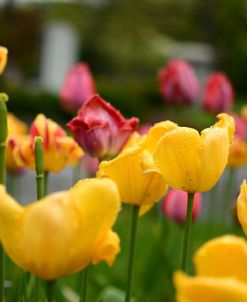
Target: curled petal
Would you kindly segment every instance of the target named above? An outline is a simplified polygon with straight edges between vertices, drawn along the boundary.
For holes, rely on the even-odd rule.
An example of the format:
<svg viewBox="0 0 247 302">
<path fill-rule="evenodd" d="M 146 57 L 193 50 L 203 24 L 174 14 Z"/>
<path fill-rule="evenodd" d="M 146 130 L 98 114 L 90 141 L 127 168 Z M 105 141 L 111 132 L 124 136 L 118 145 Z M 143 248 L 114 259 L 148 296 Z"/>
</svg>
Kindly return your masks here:
<svg viewBox="0 0 247 302">
<path fill-rule="evenodd" d="M 174 281 L 177 292 L 176 297 L 178 302 L 229 302 L 243 302 L 247 301 L 247 287 L 246 283 L 237 280 L 233 278 L 216 278 L 200 276 L 192 277 L 187 276 L 181 272 L 176 272 L 174 277 Z"/>
</svg>

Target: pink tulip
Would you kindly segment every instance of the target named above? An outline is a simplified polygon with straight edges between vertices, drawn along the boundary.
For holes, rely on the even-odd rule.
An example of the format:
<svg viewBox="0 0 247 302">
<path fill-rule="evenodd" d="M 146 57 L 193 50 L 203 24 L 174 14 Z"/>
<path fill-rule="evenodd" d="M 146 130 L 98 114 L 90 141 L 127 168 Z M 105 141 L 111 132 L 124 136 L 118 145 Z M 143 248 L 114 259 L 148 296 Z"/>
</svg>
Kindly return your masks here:
<svg viewBox="0 0 247 302">
<path fill-rule="evenodd" d="M 65 111 L 72 112 L 78 110 L 84 103 L 87 100 L 96 94 L 96 90 L 94 80 L 88 65 L 84 63 L 80 63 L 70 68 L 66 76 L 60 92 L 60 102 L 62 107 Z"/>
<path fill-rule="evenodd" d="M 185 223 L 187 211 L 188 193 L 184 191 L 173 189 L 168 192 L 168 194 L 163 198 L 162 209 L 163 213 L 165 216 L 178 223 Z M 193 203 L 192 218 L 194 222 L 198 217 L 201 211 L 202 201 L 201 193 L 196 193 L 194 199 Z"/>
<path fill-rule="evenodd" d="M 166 68 L 161 69 L 158 75 L 160 91 L 165 100 L 169 103 L 174 103 L 178 104 L 181 103 L 185 103 L 189 104 L 194 102 L 198 94 L 199 86 L 196 76 L 191 66 L 186 61 L 180 60 L 171 60 Z"/>
<path fill-rule="evenodd" d="M 116 156 L 121 150 L 131 135 L 136 130 L 138 123 L 138 118 L 125 119 L 119 111 L 118 111 L 108 103 L 103 100 L 98 94 L 84 103 L 78 112 L 78 115 L 67 124 L 67 128 L 72 132 L 75 139 L 85 152 L 93 157 L 97 157 L 101 159 L 107 159 Z"/>
<path fill-rule="evenodd" d="M 231 83 L 225 74 L 220 72 L 216 72 L 216 73 L 211 74 L 208 78 L 205 88 L 203 98 L 203 107 L 208 111 L 215 113 L 225 112 L 229 112 L 231 110 L 233 103 L 234 94 L 233 89 Z"/>
<path fill-rule="evenodd" d="M 247 124 L 246 120 L 242 117 L 238 116 L 237 114 L 233 114 L 234 119 L 235 123 L 235 131 L 234 136 L 237 137 L 242 140 L 246 140 L 247 136 Z"/>
</svg>

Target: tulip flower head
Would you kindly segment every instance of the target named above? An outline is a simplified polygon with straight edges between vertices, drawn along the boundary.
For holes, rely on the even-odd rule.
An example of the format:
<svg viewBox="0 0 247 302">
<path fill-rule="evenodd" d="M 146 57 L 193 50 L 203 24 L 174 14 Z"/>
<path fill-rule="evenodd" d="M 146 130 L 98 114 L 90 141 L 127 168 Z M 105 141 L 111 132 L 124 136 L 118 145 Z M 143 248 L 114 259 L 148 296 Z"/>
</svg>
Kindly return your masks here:
<svg viewBox="0 0 247 302">
<path fill-rule="evenodd" d="M 100 261 L 106 261 L 110 266 L 114 261 L 115 257 L 119 251 L 119 238 L 111 229 L 115 221 L 120 208 L 120 197 L 116 186 L 114 182 L 108 179 L 86 179 L 78 182 L 71 190 L 52 194 L 30 205 L 23 207 L 10 196 L 6 192 L 4 186 L 0 186 L 0 233 L 1 241 L 9 257 L 18 265 L 24 269 L 31 272 L 43 279 L 49 280 L 53 280 L 61 276 L 73 273 L 79 271 L 84 268 L 90 263 L 96 264 Z"/>
<path fill-rule="evenodd" d="M 74 137 L 77 142 L 83 149 L 88 154 L 93 157 L 97 157 L 101 159 L 108 159 L 114 157 L 120 152 L 131 135 L 136 129 L 138 122 L 138 118 L 125 119 L 119 111 L 118 111 L 108 103 L 103 100 L 100 96 L 96 95 L 84 103 L 84 104 L 78 112 L 78 115 L 67 124 L 67 128 L 72 132 Z"/>
<path fill-rule="evenodd" d="M 31 126 L 30 131 L 30 136 L 28 140 L 17 146 L 14 151 L 15 157 L 19 165 L 28 167 L 34 169 L 35 164 L 34 157 L 34 139 L 37 135 L 43 138 L 43 146 L 45 166 L 45 171 L 57 173 L 61 171 L 65 166 L 70 165 L 75 165 L 82 156 L 83 152 L 81 149 L 73 139 L 73 138 L 67 136 L 66 133 L 58 124 L 51 120 L 46 118 L 43 114 L 39 114 L 34 121 Z"/>
<path fill-rule="evenodd" d="M 147 140 L 151 149 L 151 154 L 147 152 L 146 161 L 146 170 L 159 172 L 170 186 L 177 189 L 189 192 L 202 192 L 210 190 L 217 182 L 225 169 L 227 162 L 234 131 L 234 121 L 232 117 L 226 114 L 218 115 L 219 120 L 213 127 L 203 130 L 200 135 L 196 129 L 185 127 L 180 127 L 170 121 L 158 123 L 151 129 L 147 136 Z"/>
<path fill-rule="evenodd" d="M 84 104 L 86 100 L 90 99 L 92 96 L 96 94 L 96 89 L 94 81 L 93 76 L 88 65 L 84 63 L 80 63 L 70 68 L 66 76 L 60 92 L 60 102 L 62 107 L 65 111 L 72 112 L 76 111 Z"/>
<path fill-rule="evenodd" d="M 173 220 L 178 223 L 182 224 L 186 222 L 187 207 L 188 199 L 188 193 L 184 191 L 173 189 L 168 192 L 168 193 L 163 199 L 162 208 L 163 214 L 170 219 Z M 201 193 L 196 193 L 194 197 L 193 207 L 192 212 L 192 220 L 194 221 L 197 219 L 200 214 L 202 205 L 202 198 Z"/>
<path fill-rule="evenodd" d="M 7 60 L 8 52 L 7 48 L 0 46 L 0 76 L 3 73 L 7 64 Z"/>
<path fill-rule="evenodd" d="M 7 170 L 12 173 L 19 173 L 24 170 L 23 169 L 22 165 L 18 165 L 18 163 L 15 158 L 14 153 L 15 148 L 22 143 L 27 139 L 28 126 L 23 122 L 15 117 L 13 114 L 9 113 L 8 114 L 7 120 L 8 128 L 7 146 L 6 153 L 6 158 L 5 158 Z"/>
<path fill-rule="evenodd" d="M 203 106 L 206 110 L 216 114 L 222 112 L 230 112 L 233 104 L 234 94 L 232 85 L 230 81 L 225 74 L 220 72 L 217 72 L 210 75 L 207 81 L 204 93 L 203 100 Z"/>
<path fill-rule="evenodd" d="M 198 94 L 199 86 L 196 76 L 191 66 L 186 61 L 182 60 L 173 60 L 168 63 L 167 68 L 161 69 L 158 76 L 160 89 L 161 94 L 168 103 L 179 104 L 181 103 L 190 104 L 194 102 Z"/>
<path fill-rule="evenodd" d="M 190 277 L 181 272 L 175 273 L 174 281 L 177 292 L 177 302 L 228 302 L 242 302 L 247 301 L 247 273 L 246 269 L 247 265 L 247 242 L 242 238 L 231 235 L 226 235 L 221 237 L 211 240 L 202 246 L 196 253 L 194 257 L 194 262 L 197 275 L 193 277 Z"/>
</svg>

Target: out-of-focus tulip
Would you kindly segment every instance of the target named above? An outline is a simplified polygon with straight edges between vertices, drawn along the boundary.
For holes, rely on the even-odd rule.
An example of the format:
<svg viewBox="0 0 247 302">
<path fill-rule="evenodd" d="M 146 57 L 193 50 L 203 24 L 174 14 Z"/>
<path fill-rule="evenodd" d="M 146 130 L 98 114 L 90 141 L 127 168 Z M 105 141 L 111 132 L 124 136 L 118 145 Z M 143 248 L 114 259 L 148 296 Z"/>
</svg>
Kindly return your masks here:
<svg viewBox="0 0 247 302">
<path fill-rule="evenodd" d="M 93 158 L 86 154 L 85 154 L 81 160 L 80 164 L 81 168 L 82 171 L 86 173 L 86 175 L 91 176 L 95 176 L 96 172 L 98 171 L 99 163 L 98 159 L 97 158 Z"/>
<path fill-rule="evenodd" d="M 220 72 L 217 72 L 210 75 L 207 81 L 203 97 L 203 106 L 206 110 L 218 114 L 216 113 L 224 112 L 228 112 L 232 109 L 234 95 L 233 90 L 231 83 L 225 74 Z"/>
<path fill-rule="evenodd" d="M 90 263 L 96 263 L 102 260 L 106 261 L 110 265 L 113 263 L 116 255 L 119 251 L 119 238 L 111 229 L 116 219 L 120 206 L 120 197 L 116 186 L 114 182 L 108 179 L 88 179 L 78 182 L 71 190 L 53 194 L 30 205 L 23 207 L 7 194 L 4 187 L 0 185 L 0 235 L 1 241 L 7 253 L 14 262 L 21 267 L 44 279 L 50 280 L 79 271 L 84 268 Z"/>
<path fill-rule="evenodd" d="M 72 112 L 77 110 L 83 105 L 85 101 L 89 99 L 96 94 L 96 89 L 94 80 L 92 74 L 88 65 L 84 63 L 80 63 L 70 68 L 66 76 L 60 92 L 60 101 L 62 108 L 66 111 Z"/>
<path fill-rule="evenodd" d="M 241 114 L 241 116 L 234 114 L 235 126 L 235 133 L 232 145 L 231 144 L 230 152 L 228 160 L 228 165 L 233 168 L 236 168 L 247 165 L 247 141 L 246 143 L 247 137 L 247 121 L 243 115 L 244 113 L 242 109 Z"/>
<path fill-rule="evenodd" d="M 67 124 L 67 128 L 72 132 L 75 139 L 85 152 L 93 157 L 97 157 L 101 159 L 111 158 L 116 156 L 120 152 L 131 135 L 136 129 L 138 122 L 138 118 L 133 118 L 126 120 L 119 111 L 118 111 L 108 103 L 103 100 L 100 96 L 96 95 L 84 103 L 84 104 L 78 112 L 78 116 L 73 119 Z"/>
<path fill-rule="evenodd" d="M 240 193 L 237 200 L 237 212 L 239 221 L 246 235 L 247 235 L 247 190 L 246 181 L 244 180 L 241 185 L 240 188 Z"/>
<path fill-rule="evenodd" d="M 185 223 L 186 219 L 187 209 L 188 197 L 188 193 L 184 191 L 173 189 L 169 191 L 167 195 L 163 198 L 162 209 L 164 215 L 172 220 L 176 221 L 178 223 Z M 195 221 L 198 217 L 200 215 L 202 204 L 202 200 L 201 193 L 196 193 L 194 197 L 193 207 L 192 212 L 192 220 Z"/>
<path fill-rule="evenodd" d="M 141 125 L 137 128 L 139 129 L 137 130 L 140 135 L 146 135 L 149 131 L 152 126 L 151 124 L 146 123 Z"/>
<path fill-rule="evenodd" d="M 246 269 L 247 265 L 247 242 L 242 238 L 235 236 L 227 235 L 212 240 L 203 245 L 196 253 L 194 257 L 194 261 L 197 274 L 195 277 L 190 277 L 180 272 L 175 273 L 175 277 L 174 279 L 177 292 L 177 302 L 228 302 L 242 302 L 247 301 L 247 273 Z"/>
<path fill-rule="evenodd" d="M 34 158 L 34 137 L 39 136 L 43 138 L 44 162 L 45 168 L 44 166 L 45 171 L 55 173 L 59 172 L 68 165 L 75 165 L 82 156 L 83 152 L 74 140 L 73 138 L 67 136 L 66 133 L 58 124 L 51 120 L 46 118 L 43 114 L 39 114 L 36 118 L 32 124 L 30 131 L 30 136 L 29 140 L 25 141 L 17 146 L 14 151 L 14 155 L 17 161 L 18 165 L 22 166 L 26 166 L 34 170 L 35 163 Z"/>
<path fill-rule="evenodd" d="M 147 171 L 156 171 L 160 173 L 171 187 L 189 192 L 202 192 L 210 190 L 216 184 L 223 172 L 227 163 L 229 151 L 233 136 L 234 130 L 234 121 L 232 117 L 226 114 L 218 115 L 219 121 L 213 126 L 202 131 L 200 135 L 196 129 L 184 127 L 180 127 L 169 121 L 159 123 L 152 128 L 147 136 L 147 140 L 153 154 L 147 154 L 145 163 Z"/>
<path fill-rule="evenodd" d="M 27 139 L 28 126 L 23 122 L 10 113 L 8 113 L 7 121 L 8 127 L 7 147 L 6 152 L 6 158 L 5 158 L 7 170 L 12 173 L 19 173 L 23 171 L 23 169 L 18 163 L 15 159 L 15 157 L 13 154 L 15 148 L 20 144 Z"/>
<path fill-rule="evenodd" d="M 7 64 L 7 60 L 8 52 L 7 48 L 0 46 L 0 76 L 3 73 Z"/>
<path fill-rule="evenodd" d="M 139 146 L 131 147 L 126 149 L 119 155 L 114 159 L 110 161 L 105 161 L 101 162 L 99 169 L 98 176 L 104 177 L 108 177 L 114 180 L 118 186 L 122 201 L 129 204 L 141 206 L 149 206 L 149 208 L 163 196 L 166 192 L 168 187 L 166 183 L 159 173 L 154 172 L 150 172 L 144 173 L 141 165 L 143 154 L 143 149 Z"/>
<path fill-rule="evenodd" d="M 186 61 L 182 60 L 171 60 L 166 68 L 161 69 L 158 75 L 160 91 L 165 100 L 169 103 L 179 104 L 184 103 L 189 104 L 194 102 L 198 94 L 199 86 L 196 76 L 191 66 Z"/>
</svg>

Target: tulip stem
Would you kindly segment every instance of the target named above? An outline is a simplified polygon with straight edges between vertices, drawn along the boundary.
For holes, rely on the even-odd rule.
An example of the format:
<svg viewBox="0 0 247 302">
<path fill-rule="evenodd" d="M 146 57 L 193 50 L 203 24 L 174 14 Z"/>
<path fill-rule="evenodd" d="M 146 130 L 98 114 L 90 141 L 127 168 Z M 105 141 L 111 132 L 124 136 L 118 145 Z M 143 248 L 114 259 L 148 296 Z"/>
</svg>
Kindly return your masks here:
<svg viewBox="0 0 247 302">
<path fill-rule="evenodd" d="M 6 103 L 8 100 L 8 96 L 5 94 L 1 93 L 0 96 L 0 184 L 5 185 L 5 157 L 6 143 L 8 131 L 7 124 L 7 108 Z M 2 245 L 0 242 L 0 301 L 3 302 L 4 300 L 4 278 L 5 280 L 4 273 L 5 264 L 4 261 L 4 250 Z"/>
<path fill-rule="evenodd" d="M 36 178 L 37 194 L 37 198 L 38 200 L 42 198 L 44 195 L 44 184 L 43 180 L 44 176 L 44 160 L 42 142 L 42 138 L 40 137 L 35 137 L 35 160 Z"/>
<path fill-rule="evenodd" d="M 132 282 L 133 276 L 134 262 L 135 248 L 136 236 L 137 230 L 138 218 L 139 206 L 135 205 L 133 205 L 132 220 L 131 228 L 130 241 L 129 259 L 128 268 L 128 273 L 127 286 L 126 293 L 125 302 L 130 302 L 131 296 Z"/>
<path fill-rule="evenodd" d="M 49 280 L 47 281 L 46 282 L 46 292 L 47 302 L 54 302 L 55 285 L 56 280 Z"/>
<path fill-rule="evenodd" d="M 82 273 L 81 276 L 81 291 L 80 302 L 86 302 L 87 296 L 87 289 L 88 273 L 88 269 L 90 268 L 86 267 L 81 273 Z"/>
<path fill-rule="evenodd" d="M 182 262 L 182 271 L 183 269 L 186 273 L 187 272 L 188 266 L 189 253 L 190 245 L 191 230 L 192 222 L 192 213 L 193 207 L 194 193 L 188 193 L 188 197 L 187 210 L 186 220 L 184 236 L 183 243 Z"/>
</svg>

